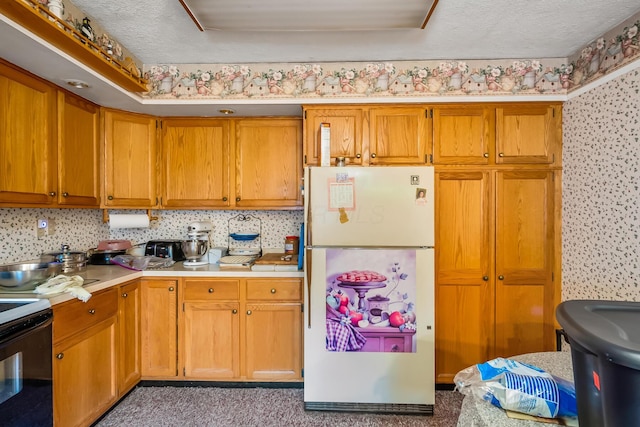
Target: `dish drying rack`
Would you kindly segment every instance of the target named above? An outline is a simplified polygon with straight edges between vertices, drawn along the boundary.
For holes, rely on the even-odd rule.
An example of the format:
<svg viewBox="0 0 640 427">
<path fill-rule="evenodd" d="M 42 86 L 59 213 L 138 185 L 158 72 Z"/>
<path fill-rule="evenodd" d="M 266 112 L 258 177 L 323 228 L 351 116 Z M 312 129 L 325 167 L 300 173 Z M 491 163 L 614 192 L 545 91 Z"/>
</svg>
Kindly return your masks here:
<svg viewBox="0 0 640 427">
<path fill-rule="evenodd" d="M 252 215 L 243 214 L 239 214 L 228 219 L 228 251 L 230 255 L 234 253 L 251 255 L 257 257 L 261 256 L 262 252 L 262 224 L 260 219 Z"/>
</svg>

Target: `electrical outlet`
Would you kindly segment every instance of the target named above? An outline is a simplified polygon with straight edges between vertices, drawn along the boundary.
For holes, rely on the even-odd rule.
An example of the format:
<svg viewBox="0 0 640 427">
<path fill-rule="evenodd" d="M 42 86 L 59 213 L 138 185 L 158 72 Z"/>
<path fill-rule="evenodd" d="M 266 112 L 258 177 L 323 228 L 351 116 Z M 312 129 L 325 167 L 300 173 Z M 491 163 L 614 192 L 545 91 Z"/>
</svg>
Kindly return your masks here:
<svg viewBox="0 0 640 427">
<path fill-rule="evenodd" d="M 41 218 L 37 220 L 37 229 L 36 227 L 37 234 L 37 238 L 39 239 L 43 238 L 48 234 L 49 228 L 49 221 L 45 218 Z"/>
</svg>

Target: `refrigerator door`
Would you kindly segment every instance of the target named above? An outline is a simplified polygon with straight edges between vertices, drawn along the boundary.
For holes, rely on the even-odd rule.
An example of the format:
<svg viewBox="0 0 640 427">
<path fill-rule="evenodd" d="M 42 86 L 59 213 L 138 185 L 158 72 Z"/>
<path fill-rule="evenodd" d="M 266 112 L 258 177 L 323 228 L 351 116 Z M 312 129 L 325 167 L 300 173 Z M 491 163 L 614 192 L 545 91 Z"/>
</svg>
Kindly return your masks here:
<svg viewBox="0 0 640 427">
<path fill-rule="evenodd" d="M 304 391 L 305 408 L 313 410 L 331 410 L 417 413 L 432 414 L 435 400 L 434 345 L 434 250 L 410 248 L 359 249 L 353 248 L 313 248 L 307 254 L 311 269 L 307 267 L 305 284 Z M 336 292 L 349 298 L 349 306 L 355 312 L 366 313 L 368 321 L 345 326 L 346 319 L 339 320 L 328 303 Z M 344 281 L 351 271 L 369 271 L 385 277 L 384 286 L 368 283 L 361 287 L 351 282 Z M 335 339 L 337 328 L 359 334 L 365 341 L 348 343 Z M 394 322 L 390 325 L 388 313 L 397 318 L 396 312 L 402 312 L 404 328 Z M 389 299 L 384 303 L 378 296 Z"/>
<path fill-rule="evenodd" d="M 305 212 L 308 231 L 308 240 L 306 244 L 314 247 L 325 246 L 393 247 L 398 246 L 434 247 L 434 174 L 433 167 L 418 167 L 315 167 L 307 168 L 305 180 L 306 193 L 305 202 Z"/>
</svg>

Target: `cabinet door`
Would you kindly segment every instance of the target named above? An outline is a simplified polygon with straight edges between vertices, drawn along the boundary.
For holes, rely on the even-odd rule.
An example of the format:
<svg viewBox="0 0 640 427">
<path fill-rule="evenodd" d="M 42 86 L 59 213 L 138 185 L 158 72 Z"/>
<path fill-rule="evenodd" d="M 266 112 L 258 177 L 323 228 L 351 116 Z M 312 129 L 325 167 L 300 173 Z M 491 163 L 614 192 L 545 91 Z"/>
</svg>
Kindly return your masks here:
<svg viewBox="0 0 640 427">
<path fill-rule="evenodd" d="M 300 380 L 302 364 L 302 312 L 300 303 L 247 303 L 246 310 L 246 378 L 254 380 L 277 381 Z"/>
<path fill-rule="evenodd" d="M 66 206 L 98 207 L 100 203 L 99 184 L 99 148 L 98 144 L 99 118 L 99 110 L 97 106 L 73 95 L 60 91 L 58 95 L 58 177 L 59 183 L 58 204 Z"/>
<path fill-rule="evenodd" d="M 452 164 L 461 165 L 470 164 L 485 165 L 489 163 L 493 148 L 490 143 L 492 137 L 493 111 L 490 107 L 476 106 L 446 106 L 433 108 L 433 131 L 434 137 L 433 148 L 433 164 Z"/>
<path fill-rule="evenodd" d="M 137 384 L 141 377 L 140 324 L 140 288 L 139 281 L 119 286 L 119 312 L 118 316 L 119 330 L 118 371 L 118 395 L 122 396 Z"/>
<path fill-rule="evenodd" d="M 36 205 L 42 207 L 55 205 L 57 192 L 56 125 L 56 93 L 52 86 L 26 73 L 5 65 L 0 59 L 0 202 L 3 206 L 25 206 Z"/>
<path fill-rule="evenodd" d="M 88 329 L 81 334 L 62 341 L 54 347 L 53 378 L 54 426 L 70 426 L 89 425 L 105 412 L 117 399 L 116 341 L 117 333 L 116 317 L 114 316 L 100 324 Z"/>
<path fill-rule="evenodd" d="M 240 375 L 240 339 L 239 302 L 194 302 L 184 301 L 184 335 L 181 340 L 183 342 L 184 372 L 185 378 L 210 379 L 237 379 Z"/>
<path fill-rule="evenodd" d="M 177 377 L 177 294 L 178 284 L 177 280 L 155 279 L 144 279 L 141 283 L 141 344 L 142 360 L 141 373 L 143 377 Z"/>
<path fill-rule="evenodd" d="M 496 344 L 497 356 L 507 357 L 518 354 L 543 351 L 554 350 L 554 290 L 552 281 L 554 197 L 553 171 L 506 171 L 497 173 L 496 272 Z"/>
<path fill-rule="evenodd" d="M 333 165 L 336 157 L 345 157 L 347 164 L 353 166 L 362 164 L 364 155 L 363 150 L 363 124 L 364 116 L 362 108 L 356 107 L 351 108 L 338 107 L 321 109 L 305 108 L 303 137 L 304 143 L 304 164 L 309 166 L 320 165 L 320 143 L 319 132 L 321 123 L 330 123 L 330 152 Z"/>
<path fill-rule="evenodd" d="M 497 153 L 496 164 L 520 164 L 524 163 L 541 164 L 552 164 L 555 160 L 555 155 L 558 149 L 560 117 L 555 117 L 560 115 L 560 108 L 552 105 L 524 104 L 503 106 L 496 108 L 496 149 Z"/>
<path fill-rule="evenodd" d="M 428 147 L 430 147 L 430 121 L 427 117 L 429 111 L 423 107 L 399 107 L 371 108 L 369 114 L 370 125 L 368 162 L 372 165 L 398 165 L 402 164 L 419 165 L 427 164 Z"/>
<path fill-rule="evenodd" d="M 480 171 L 458 172 L 441 171 L 436 173 L 436 222 L 435 226 L 436 234 L 436 310 L 436 383 L 452 383 L 455 374 L 466 367 L 491 359 L 494 348 L 494 285 L 491 268 L 493 249 L 492 186 L 489 172 Z"/>
<path fill-rule="evenodd" d="M 168 119 L 163 121 L 162 138 L 162 164 L 163 186 L 161 202 L 164 207 L 173 208 L 199 208 L 226 207 L 230 206 L 230 157 L 229 120 L 208 119 L 210 120 Z"/>
<path fill-rule="evenodd" d="M 287 207 L 302 206 L 302 198 L 300 188 L 302 184 L 302 128 L 300 119 L 245 119 L 236 121 L 236 207 Z"/>
<path fill-rule="evenodd" d="M 149 208 L 157 205 L 156 182 L 156 122 L 153 117 L 109 110 L 105 110 L 104 117 L 104 127 L 105 147 L 104 160 L 105 164 L 104 183 L 104 198 L 103 202 L 105 207 L 140 208 Z"/>
</svg>

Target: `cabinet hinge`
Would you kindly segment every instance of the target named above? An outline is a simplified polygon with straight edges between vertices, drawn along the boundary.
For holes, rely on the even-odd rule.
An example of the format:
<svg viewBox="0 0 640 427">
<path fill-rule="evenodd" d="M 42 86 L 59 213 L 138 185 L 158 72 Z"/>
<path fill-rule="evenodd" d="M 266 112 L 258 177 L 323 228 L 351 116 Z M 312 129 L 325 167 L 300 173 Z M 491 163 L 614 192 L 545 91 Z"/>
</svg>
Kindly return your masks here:
<svg viewBox="0 0 640 427">
<path fill-rule="evenodd" d="M 162 129 L 162 121 L 160 120 L 156 120 L 156 126 L 157 130 L 158 128 Z"/>
<path fill-rule="evenodd" d="M 305 153 L 304 158 L 304 163 L 307 164 L 307 156 Z"/>
<path fill-rule="evenodd" d="M 433 118 L 433 111 L 432 109 L 428 109 L 426 110 L 425 111 L 425 117 L 428 118 Z"/>
<path fill-rule="evenodd" d="M 555 117 L 555 108 L 552 108 L 552 117 L 556 118 Z"/>
<path fill-rule="evenodd" d="M 304 378 L 304 369 L 301 369 L 301 377 Z"/>
<path fill-rule="evenodd" d="M 301 304 L 301 312 L 304 312 L 304 304 Z"/>
<path fill-rule="evenodd" d="M 430 161 L 430 163 L 433 164 L 433 154 L 431 154 L 429 155 Z"/>
<path fill-rule="evenodd" d="M 186 376 L 186 368 L 183 367 L 183 376 Z"/>
<path fill-rule="evenodd" d="M 183 312 L 185 312 L 185 303 L 183 303 L 183 307 L 181 308 L 183 308 Z"/>
</svg>

